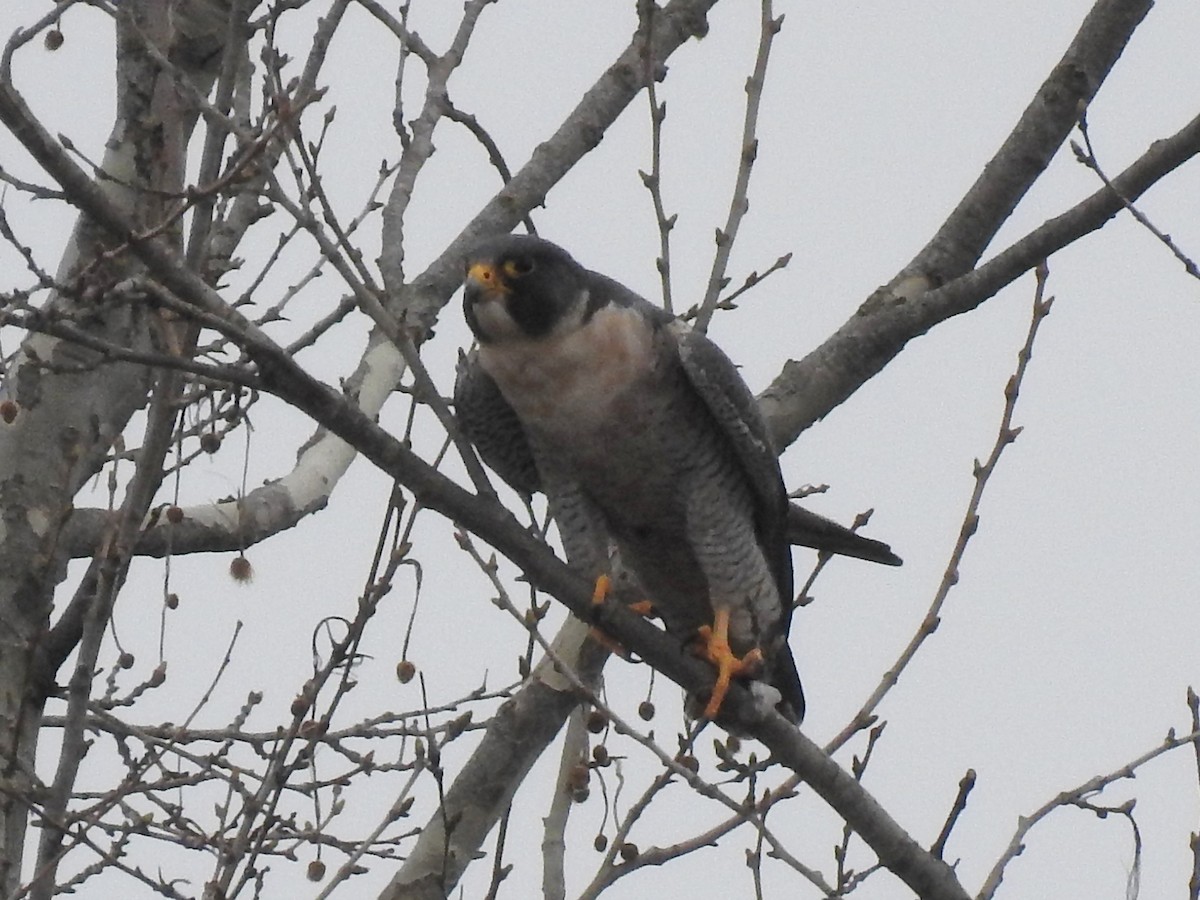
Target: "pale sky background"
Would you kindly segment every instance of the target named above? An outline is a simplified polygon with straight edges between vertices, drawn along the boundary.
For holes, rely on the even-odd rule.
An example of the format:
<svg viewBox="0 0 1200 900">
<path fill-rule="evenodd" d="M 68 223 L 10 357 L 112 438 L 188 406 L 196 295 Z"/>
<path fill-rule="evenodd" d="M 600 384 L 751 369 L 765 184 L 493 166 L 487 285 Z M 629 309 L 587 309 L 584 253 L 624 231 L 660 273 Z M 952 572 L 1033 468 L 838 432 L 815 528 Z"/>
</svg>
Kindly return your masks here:
<svg viewBox="0 0 1200 900">
<path fill-rule="evenodd" d="M 1188 725 L 1185 688 L 1200 684 L 1197 537 L 1200 533 L 1200 285 L 1147 233 L 1126 216 L 1050 260 L 1053 312 L 1043 326 L 1014 421 L 1025 430 L 1003 458 L 941 625 L 879 711 L 889 724 L 864 780 L 878 800 L 925 847 L 935 839 L 966 768 L 980 780 L 946 850 L 968 892 L 976 891 L 1018 822 L 1060 791 L 1117 768 Z M 735 283 L 789 251 L 794 259 L 710 329 L 758 392 L 789 358 L 802 358 L 922 247 L 993 153 L 1071 38 L 1090 3 L 872 3 L 776 3 L 787 19 L 772 51 L 750 202 L 730 271 Z M 809 507 L 844 521 L 874 506 L 868 534 L 887 541 L 906 561 L 900 570 L 835 560 L 816 584 L 816 602 L 796 616 L 792 637 L 810 703 L 803 731 L 820 744 L 843 727 L 917 628 L 941 577 L 972 488 L 972 461 L 990 451 L 1030 312 L 1034 278 L 1027 276 L 973 313 L 937 327 L 793 446 L 782 458 L 788 485 L 830 484 Z M 389 490 L 386 478 L 359 461 L 321 514 L 249 553 L 258 575 L 250 586 L 233 586 L 223 558 L 178 558 L 171 569 L 182 607 L 168 616 L 169 685 L 133 715 L 142 721 L 181 720 L 209 682 L 237 620 L 247 628 L 203 725 L 221 725 L 254 687 L 267 694 L 250 727 L 273 728 L 309 671 L 312 629 L 323 616 L 352 614 Z M 452 99 L 489 129 L 516 169 L 630 40 L 635 3 L 508 0 L 486 10 L 467 63 L 451 80 Z M 665 204 L 680 217 L 672 240 L 677 305 L 690 306 L 708 280 L 713 230 L 724 222 L 739 146 L 744 85 L 758 41 L 758 4 L 728 0 L 713 12 L 709 36 L 676 51 L 666 83 Z M 568 247 L 580 261 L 655 299 L 657 230 L 637 169 L 649 167 L 648 112 L 642 96 L 534 215 L 542 235 Z M 492 591 L 429 513 L 415 548 L 426 569 L 413 653 L 435 702 L 511 679 L 526 636 L 487 600 Z M 1088 114 L 1095 147 L 1110 175 L 1196 114 L 1200 97 L 1200 5 L 1162 0 L 1137 32 Z M 389 122 L 396 47 L 355 9 L 334 44 L 323 80 L 338 111 L 326 152 L 326 186 L 348 217 L 358 210 L 382 159 L 399 154 Z M 15 58 L 16 81 L 38 113 L 97 160 L 112 120 L 112 49 L 99 15 L 83 8 L 66 20 L 64 48 L 52 55 L 33 45 Z M 999 897 L 1122 898 L 1133 853 L 1127 822 L 1064 809 L 1033 830 Z M 1200 801 L 1194 754 L 1181 748 L 1103 795 L 1109 806 L 1135 796 L 1144 845 L 1142 898 L 1185 895 Z M 444 123 L 409 216 L 408 273 L 417 274 L 499 186 L 482 152 L 460 128 Z M 622 880 L 604 896 L 754 896 L 742 850 L 754 844 L 748 827 L 703 854 Z M 342 719 L 420 705 L 415 685 L 398 686 L 392 674 L 412 597 L 403 578 L 369 630 L 368 654 Z M 518 796 L 507 856 L 516 867 L 500 896 L 539 894 L 541 825 L 558 757 L 551 750 Z M 143 676 L 155 666 L 163 563 L 141 562 L 117 608 L 116 623 Z M 1096 189 L 1095 178 L 1063 151 L 1001 233 L 993 252 Z M 254 409 L 248 484 L 283 475 L 312 426 L 268 399 Z M 1200 255 L 1200 165 L 1193 161 L 1150 192 L 1139 205 L 1194 258 Z M 841 824 L 807 791 L 769 819 L 794 853 L 830 877 Z M 678 841 L 725 812 L 673 787 L 632 835 L 641 846 Z M 63 210 L 11 196 L 5 204 L 24 240 L 54 260 L 65 239 Z M 192 467 L 183 485 L 185 503 L 221 498 L 237 492 L 243 436 L 233 449 Z M 572 814 L 569 897 L 590 880 L 601 813 L 597 792 Z M 455 350 L 469 340 L 455 299 L 425 354 L 436 381 L 449 393 Z M 354 368 L 366 329 L 360 316 L 338 346 L 301 359 L 331 383 Z M 609 702 L 633 719 L 649 670 L 615 662 L 608 670 Z M 440 51 L 461 4 L 414 0 L 415 28 Z M 765 897 L 818 895 L 783 864 L 767 860 Z M 680 692 L 659 679 L 657 735 L 673 749 Z M 896 878 L 881 872 L 853 895 L 868 900 L 910 896 Z M 336 896 L 373 896 L 392 870 L 378 865 Z M 651 776 L 645 753 L 629 748 L 627 802 Z M 314 316 L 342 294 L 331 274 L 305 293 Z M 22 176 L 36 171 L 7 135 L 0 135 L 0 163 Z M 391 798 L 390 782 L 351 810 L 369 827 Z M 3 288 L 27 283 L 10 248 L 0 248 Z M 483 896 L 491 861 L 469 871 L 464 896 Z M 296 252 L 295 267 L 270 282 L 275 293 L 314 259 Z M 306 16 L 294 15 L 296 54 L 307 52 Z M 420 65 L 411 64 L 410 116 L 418 110 Z M 398 395 L 384 420 L 401 429 L 406 406 Z M 377 224 L 364 229 L 367 258 L 378 254 Z M 303 850 L 292 897 L 320 890 L 303 882 Z M 860 842 L 851 846 L 856 868 L 874 861 Z M 816 555 L 796 552 L 798 583 Z M 432 792 L 424 791 L 412 822 L 423 822 Z M 6 34 L 18 23 L 11 4 L 0 15 Z M 452 772 L 467 748 L 448 753 Z"/>
</svg>

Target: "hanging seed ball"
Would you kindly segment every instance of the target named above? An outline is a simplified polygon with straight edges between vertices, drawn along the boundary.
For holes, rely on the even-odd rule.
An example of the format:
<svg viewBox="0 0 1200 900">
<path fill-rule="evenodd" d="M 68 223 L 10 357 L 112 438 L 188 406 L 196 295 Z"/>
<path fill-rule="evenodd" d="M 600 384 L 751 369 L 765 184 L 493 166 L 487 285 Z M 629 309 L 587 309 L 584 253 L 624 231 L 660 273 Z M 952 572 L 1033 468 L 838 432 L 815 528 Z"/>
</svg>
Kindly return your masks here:
<svg viewBox="0 0 1200 900">
<path fill-rule="evenodd" d="M 656 710 L 655 706 L 652 702 L 647 700 L 639 704 L 638 709 L 638 716 L 645 721 L 649 721 L 653 719 Z"/>
<path fill-rule="evenodd" d="M 239 555 L 231 561 L 229 570 L 231 578 L 240 583 L 247 583 L 253 580 L 254 571 L 251 562 L 243 555 Z"/>
<path fill-rule="evenodd" d="M 301 693 L 294 698 L 290 706 L 290 711 L 293 716 L 297 716 L 302 715 L 308 711 L 310 705 L 310 701 L 308 697 L 305 693 Z"/>
<path fill-rule="evenodd" d="M 568 787 L 573 790 L 585 789 L 589 780 L 589 770 L 587 764 L 579 763 L 572 767 L 568 775 Z"/>
<path fill-rule="evenodd" d="M 396 676 L 401 684 L 407 684 L 415 677 L 416 671 L 416 665 L 409 660 L 401 660 L 396 667 Z"/>
<path fill-rule="evenodd" d="M 135 658 L 133 654 L 128 652 L 123 652 L 119 656 L 117 662 L 119 667 L 126 670 L 131 669 L 135 662 Z"/>
<path fill-rule="evenodd" d="M 306 876 L 309 881 L 316 882 L 322 880 L 326 873 L 326 867 L 323 861 L 319 859 L 314 859 L 309 862 L 306 870 Z"/>
<path fill-rule="evenodd" d="M 173 610 L 179 607 L 179 596 L 175 593 L 170 593 L 166 595 L 164 602 L 167 608 Z"/>
<path fill-rule="evenodd" d="M 587 787 L 572 792 L 571 798 L 573 802 L 581 804 L 587 801 L 590 796 L 590 791 Z"/>
<path fill-rule="evenodd" d="M 603 852 L 607 849 L 608 839 L 604 834 L 601 833 L 596 835 L 593 843 L 594 849 L 598 852 Z"/>
<path fill-rule="evenodd" d="M 166 511 L 166 517 L 169 523 L 174 524 L 180 524 L 184 518 L 183 510 L 179 507 L 171 504 Z"/>
<path fill-rule="evenodd" d="M 600 733 L 604 730 L 608 723 L 608 718 L 603 712 L 594 709 L 587 715 L 586 726 L 588 731 L 594 734 Z"/>
<path fill-rule="evenodd" d="M 220 448 L 222 441 L 221 436 L 213 432 L 205 432 L 200 437 L 199 442 L 201 450 L 208 454 L 215 454 Z"/>
<path fill-rule="evenodd" d="M 619 852 L 623 860 L 631 862 L 637 859 L 639 852 L 637 845 L 631 842 L 626 842 L 621 845 Z"/>
<path fill-rule="evenodd" d="M 605 746 L 601 745 L 596 745 L 592 751 L 592 756 L 595 763 L 599 766 L 606 766 L 610 760 L 610 755 Z"/>
</svg>

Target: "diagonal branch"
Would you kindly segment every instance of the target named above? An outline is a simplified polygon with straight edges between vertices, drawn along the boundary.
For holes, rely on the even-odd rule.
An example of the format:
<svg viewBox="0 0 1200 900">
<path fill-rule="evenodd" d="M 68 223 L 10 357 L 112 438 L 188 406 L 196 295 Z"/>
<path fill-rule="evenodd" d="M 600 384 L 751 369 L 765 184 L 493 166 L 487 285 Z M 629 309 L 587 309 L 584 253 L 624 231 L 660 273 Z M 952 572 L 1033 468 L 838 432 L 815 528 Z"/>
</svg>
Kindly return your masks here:
<svg viewBox="0 0 1200 900">
<path fill-rule="evenodd" d="M 1152 7 L 1152 0 L 1097 0 L 1062 57 L 1046 79 L 1012 131 L 944 224 L 899 277 L 922 274 L 935 286 L 961 274 L 975 264 L 1024 195 L 1045 170 L 1116 63 L 1133 33 Z"/>
<path fill-rule="evenodd" d="M 551 138 L 540 145 L 526 164 L 478 215 L 465 233 L 478 235 L 510 228 L 544 199 L 551 187 L 591 149 L 641 89 L 642 53 L 650 52 L 652 66 L 659 67 L 688 37 L 705 32 L 704 15 L 717 0 L 675 0 L 657 13 L 659 25 L 649 51 L 642 50 L 644 42 L 636 38 L 598 80 Z M 147 520 L 137 554 L 159 556 L 187 547 L 196 550 L 242 549 L 294 525 L 321 508 L 356 454 L 353 448 L 322 430 L 305 443 L 294 470 L 237 500 L 185 509 L 183 523 L 172 525 L 160 517 Z M 376 416 L 407 369 L 399 350 L 377 335 L 371 339 L 354 373 L 345 380 L 346 388 L 366 414 Z M 434 317 L 459 285 L 461 253 L 472 238 L 460 238 L 402 294 L 412 323 L 414 297 L 430 305 L 428 315 Z M 67 162 L 57 142 L 30 129 L 37 121 L 11 85 L 0 85 L 0 117 L 49 172 Z M 97 536 L 103 531 L 106 513 L 96 510 L 76 510 L 62 538 L 72 556 L 90 556 Z M 235 207 L 253 207 L 255 194 L 249 191 L 238 196 Z M 222 233 L 222 247 L 215 255 L 229 256 L 233 249 L 224 243 L 231 236 Z M 327 25 L 316 44 L 325 46 L 331 37 Z M 73 191 L 90 190 L 84 181 L 75 178 Z M 239 223 L 253 221 L 253 214 L 238 214 Z M 308 66 L 301 87 L 312 84 Z M 422 58 L 437 59 L 420 44 Z"/>
<path fill-rule="evenodd" d="M 480 211 L 453 242 L 411 284 L 402 301 L 409 323 L 420 326 L 425 333 L 461 282 L 461 263 L 468 249 L 485 236 L 511 231 L 533 207 L 541 206 L 550 190 L 588 153 L 598 145 L 607 130 L 643 88 L 645 67 L 657 70 L 688 38 L 702 36 L 707 31 L 706 14 L 717 0 L 673 0 L 655 14 L 655 27 L 648 50 L 641 34 L 636 32 L 630 43 L 588 91 L 551 137 L 537 147 L 528 161 Z"/>
<path fill-rule="evenodd" d="M 973 285 L 969 305 L 961 301 L 935 312 L 922 297 L 926 315 L 913 314 L 914 299 L 969 273 L 1015 207 L 1047 166 L 1117 61 L 1133 33 L 1151 7 L 1151 0 L 1097 0 L 1058 64 L 1052 70 L 1014 128 L 962 200 L 925 247 L 888 284 L 876 291 L 834 335 L 800 362 L 790 361 L 759 398 L 779 447 L 789 446 L 801 432 L 830 412 L 891 361 L 908 342 L 942 320 L 973 307 L 1057 249 L 1042 247 L 1029 255 L 1027 266 L 987 285 Z M 1072 239 L 1099 227 L 1113 214 L 1109 212 L 1074 229 Z M 1163 168 L 1150 183 L 1175 168 Z"/>
<path fill-rule="evenodd" d="M 124 215 L 29 117 L 23 103 L 11 88 L 0 85 L 0 120 L 16 122 L 25 143 L 86 214 L 125 241 L 158 280 L 182 299 L 226 323 L 221 331 L 239 343 L 257 367 L 264 387 L 344 440 L 414 493 L 416 500 L 481 536 L 520 567 L 534 585 L 557 598 L 582 620 L 596 618 L 604 630 L 687 691 L 697 694 L 712 687 L 712 669 L 680 648 L 679 643 L 613 599 L 594 613 L 591 586 L 493 500 L 468 493 L 421 459 L 343 395 L 312 377 L 255 325 L 225 303 L 219 294 L 194 273 L 159 238 L 137 239 Z M 857 782 L 778 714 L 760 709 L 747 690 L 737 685 L 726 700 L 729 723 L 755 736 L 798 773 L 865 839 L 889 868 L 923 896 L 965 898 L 948 866 L 924 852 Z M 521 757 L 522 766 L 533 762 Z"/>
<path fill-rule="evenodd" d="M 758 146 L 757 129 L 763 89 L 773 40 L 782 27 L 783 17 L 774 18 L 770 0 L 763 0 L 761 9 L 760 38 L 753 71 L 746 83 L 745 90 L 747 96 L 743 122 L 741 151 L 735 183 L 725 224 L 716 231 L 716 248 L 708 282 L 693 325 L 700 331 L 705 331 L 718 305 L 721 291 L 727 286 L 729 280 L 726 274 L 730 257 L 742 220 L 749 209 L 749 184 Z"/>
<path fill-rule="evenodd" d="M 1045 288 L 1049 273 L 1043 264 L 1038 268 L 1031 320 L 1023 346 L 1017 355 L 1017 364 L 1004 389 L 1005 402 L 995 441 L 985 462 L 974 461 L 974 487 L 965 512 L 958 537 L 935 595 L 917 630 L 896 661 L 885 673 L 880 683 L 841 732 L 827 743 L 827 749 L 833 753 L 859 731 L 870 726 L 876 720 L 876 710 L 927 639 L 935 632 L 941 620 L 942 610 L 951 590 L 958 584 L 960 568 L 969 543 L 978 529 L 980 518 L 979 511 L 989 480 L 993 475 L 1004 452 L 1016 439 L 1022 429 L 1013 426 L 1012 421 L 1020 391 L 1029 364 L 1040 325 L 1050 311 L 1054 298 L 1045 298 Z"/>
<path fill-rule="evenodd" d="M 938 289 L 889 299 L 877 292 L 851 318 L 802 361 L 788 361 L 782 373 L 759 399 L 781 447 L 837 406 L 890 362 L 912 338 L 922 335 L 941 322 L 976 308 L 1038 263 L 1098 228 L 1165 176 L 1200 153 L 1200 116 L 1170 137 L 1159 140 L 1107 186 L 1054 219 L 1049 220 L 981 266 L 955 278 Z"/>
</svg>

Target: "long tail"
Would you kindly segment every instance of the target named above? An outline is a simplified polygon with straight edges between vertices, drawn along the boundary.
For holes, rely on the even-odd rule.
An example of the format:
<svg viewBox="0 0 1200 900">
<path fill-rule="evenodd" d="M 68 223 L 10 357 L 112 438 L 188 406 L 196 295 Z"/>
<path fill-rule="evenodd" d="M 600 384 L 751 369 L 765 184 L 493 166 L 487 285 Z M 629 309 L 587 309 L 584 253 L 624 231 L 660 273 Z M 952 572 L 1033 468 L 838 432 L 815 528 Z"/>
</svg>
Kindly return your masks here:
<svg viewBox="0 0 1200 900">
<path fill-rule="evenodd" d="M 786 530 L 789 543 L 828 552 L 862 559 L 886 565 L 899 566 L 903 562 L 886 543 L 866 538 L 833 521 L 803 508 L 794 503 L 789 503 Z"/>
<path fill-rule="evenodd" d="M 800 724 L 804 718 L 806 704 L 800 678 L 791 649 L 785 645 L 775 656 L 769 681 L 782 694 L 782 699 L 777 706 L 777 710 L 796 725 Z"/>
</svg>

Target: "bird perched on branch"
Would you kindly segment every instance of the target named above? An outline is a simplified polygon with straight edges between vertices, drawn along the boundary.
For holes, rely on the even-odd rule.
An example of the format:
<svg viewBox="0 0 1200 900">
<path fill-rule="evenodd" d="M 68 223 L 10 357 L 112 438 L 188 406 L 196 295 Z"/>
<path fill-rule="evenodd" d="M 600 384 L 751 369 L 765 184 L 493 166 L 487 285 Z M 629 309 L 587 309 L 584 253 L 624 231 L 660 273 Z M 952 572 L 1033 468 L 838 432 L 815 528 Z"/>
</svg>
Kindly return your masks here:
<svg viewBox="0 0 1200 900">
<path fill-rule="evenodd" d="M 510 235 L 485 241 L 468 256 L 464 296 L 465 317 L 479 345 L 461 364 L 455 388 L 456 411 L 464 432 L 490 467 L 522 494 L 545 492 L 569 561 L 606 591 L 612 544 L 670 633 L 680 635 L 717 669 L 716 683 L 703 715 L 715 718 L 732 678 L 754 678 L 772 685 L 779 694 L 777 709 L 798 724 L 806 704 L 787 636 L 792 612 L 792 569 L 789 541 L 789 505 L 774 448 L 754 398 L 729 359 L 706 337 L 606 276 L 585 269 L 563 249 L 538 237 Z M 792 514 L 791 530 L 824 523 L 853 554 L 898 563 L 885 545 L 863 539 L 820 517 Z"/>
</svg>

